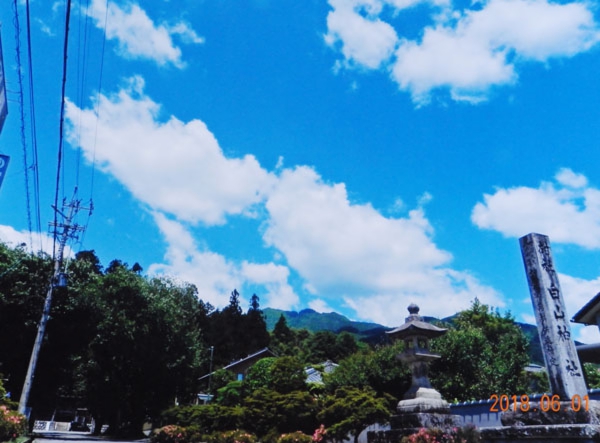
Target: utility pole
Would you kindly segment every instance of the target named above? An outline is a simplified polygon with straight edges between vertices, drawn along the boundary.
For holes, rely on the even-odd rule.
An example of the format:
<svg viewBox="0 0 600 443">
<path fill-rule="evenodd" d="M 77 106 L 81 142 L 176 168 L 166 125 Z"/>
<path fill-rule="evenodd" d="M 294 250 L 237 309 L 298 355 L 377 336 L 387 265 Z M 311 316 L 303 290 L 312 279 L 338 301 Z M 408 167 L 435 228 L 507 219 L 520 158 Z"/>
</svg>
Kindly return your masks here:
<svg viewBox="0 0 600 443">
<path fill-rule="evenodd" d="M 32 352 L 20 399 L 19 404 L 18 411 L 23 414 L 29 417 L 29 413 L 27 406 L 40 350 L 46 327 L 49 317 L 53 292 L 54 287 L 62 287 L 66 286 L 66 276 L 62 271 L 62 266 L 64 250 L 67 241 L 71 238 L 76 238 L 79 232 L 83 231 L 85 228 L 73 223 L 73 219 L 80 209 L 89 209 L 91 212 L 91 208 L 81 208 L 79 200 L 72 199 L 69 204 L 63 203 L 63 211 L 69 209 L 66 215 L 53 205 L 52 207 L 63 219 L 63 223 L 49 223 L 54 230 L 55 238 L 59 238 L 58 252 L 54 259 L 54 270 L 49 285 L 42 314 Z"/>
<path fill-rule="evenodd" d="M 210 396 L 211 384 L 213 368 L 213 360 L 214 350 L 214 346 L 211 346 L 210 349 L 210 365 L 209 374 L 208 389 L 208 393 Z"/>
</svg>

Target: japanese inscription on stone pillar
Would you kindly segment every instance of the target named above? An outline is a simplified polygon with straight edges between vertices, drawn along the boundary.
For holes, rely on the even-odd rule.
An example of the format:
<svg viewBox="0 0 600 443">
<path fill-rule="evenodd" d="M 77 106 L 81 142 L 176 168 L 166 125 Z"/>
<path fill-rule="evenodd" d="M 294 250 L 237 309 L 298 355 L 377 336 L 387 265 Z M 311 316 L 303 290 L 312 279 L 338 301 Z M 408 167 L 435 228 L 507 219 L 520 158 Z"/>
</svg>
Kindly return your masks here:
<svg viewBox="0 0 600 443">
<path fill-rule="evenodd" d="M 548 373 L 552 393 L 560 396 L 561 400 L 570 401 L 576 393 L 582 397 L 586 394 L 587 390 L 583 376 L 583 369 L 578 357 L 574 343 L 571 338 L 570 326 L 568 322 L 561 290 L 556 271 L 555 272 L 548 236 L 532 233 L 520 238 L 520 245 L 528 281 L 540 339 Z"/>
</svg>

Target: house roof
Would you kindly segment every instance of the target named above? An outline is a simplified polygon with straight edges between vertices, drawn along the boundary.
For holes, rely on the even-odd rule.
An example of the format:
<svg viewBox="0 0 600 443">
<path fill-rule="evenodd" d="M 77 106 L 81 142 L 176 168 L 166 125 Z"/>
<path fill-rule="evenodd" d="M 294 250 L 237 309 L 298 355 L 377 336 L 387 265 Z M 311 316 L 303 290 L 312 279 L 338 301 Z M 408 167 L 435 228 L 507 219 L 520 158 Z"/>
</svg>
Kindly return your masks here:
<svg viewBox="0 0 600 443">
<path fill-rule="evenodd" d="M 233 362 L 221 369 L 229 370 L 233 372 L 240 369 L 243 371 L 260 359 L 268 357 L 277 357 L 277 355 L 268 348 L 264 348 L 246 357 L 239 360 Z M 199 378 L 198 380 L 204 379 L 214 374 L 214 370 L 213 372 L 205 375 Z"/>
<path fill-rule="evenodd" d="M 327 374 L 333 372 L 339 365 L 329 360 L 316 366 L 319 366 L 323 368 L 322 371 L 313 367 L 307 367 L 305 370 L 307 376 L 305 381 L 308 383 L 312 383 L 323 384 L 322 375 L 323 373 Z"/>
<path fill-rule="evenodd" d="M 572 322 L 577 323 L 588 325 L 596 325 L 597 323 L 596 318 L 600 312 L 600 293 L 598 293 L 581 309 L 575 314 L 571 320 Z"/>
</svg>

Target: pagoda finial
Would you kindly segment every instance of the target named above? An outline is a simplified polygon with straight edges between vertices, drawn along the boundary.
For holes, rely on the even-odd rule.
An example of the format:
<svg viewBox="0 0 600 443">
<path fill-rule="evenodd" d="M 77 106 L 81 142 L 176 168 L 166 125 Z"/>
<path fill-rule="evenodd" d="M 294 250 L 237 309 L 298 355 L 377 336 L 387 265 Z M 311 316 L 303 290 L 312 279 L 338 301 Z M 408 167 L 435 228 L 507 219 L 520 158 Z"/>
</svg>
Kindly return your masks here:
<svg viewBox="0 0 600 443">
<path fill-rule="evenodd" d="M 408 306 L 408 310 L 411 315 L 418 315 L 420 309 L 419 306 L 413 303 L 412 303 Z"/>
</svg>

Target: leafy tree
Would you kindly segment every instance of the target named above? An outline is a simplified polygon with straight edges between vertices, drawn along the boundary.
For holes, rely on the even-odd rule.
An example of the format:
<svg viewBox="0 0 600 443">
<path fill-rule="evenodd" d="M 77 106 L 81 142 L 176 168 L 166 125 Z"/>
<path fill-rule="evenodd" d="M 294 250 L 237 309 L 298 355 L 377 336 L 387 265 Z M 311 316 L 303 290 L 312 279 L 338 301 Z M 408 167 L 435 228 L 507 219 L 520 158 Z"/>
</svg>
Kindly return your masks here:
<svg viewBox="0 0 600 443">
<path fill-rule="evenodd" d="M 331 393 L 342 387 L 352 387 L 360 389 L 373 389 L 381 396 L 386 393 L 396 398 L 401 398 L 410 385 L 411 381 L 411 376 L 407 367 L 397 360 L 397 355 L 403 350 L 403 344 L 399 342 L 390 346 L 386 346 L 375 349 L 360 350 L 341 361 L 335 371 L 325 376 L 326 389 Z"/>
<path fill-rule="evenodd" d="M 355 336 L 345 330 L 337 335 L 336 340 L 336 350 L 335 361 L 339 361 L 351 355 L 359 350 L 359 345 L 356 340 Z"/>
<path fill-rule="evenodd" d="M 93 289 L 93 296 L 96 330 L 88 350 L 86 370 L 88 405 L 99 423 L 109 423 L 114 434 L 137 434 L 146 416 L 154 417 L 178 396 L 189 395 L 190 382 L 196 378 L 200 352 L 199 332 L 194 322 L 194 308 L 197 302 L 194 287 L 178 287 L 166 280 L 147 280 L 123 266 L 115 266 L 111 273 L 105 275 Z"/>
<path fill-rule="evenodd" d="M 527 339 L 515 323 L 510 313 L 502 315 L 475 299 L 470 309 L 459 313 L 454 321 L 455 327 L 450 329 L 447 334 L 432 341 L 432 350 L 443 356 L 431 365 L 431 383 L 448 399 L 462 401 L 488 398 L 491 394 L 500 392 L 525 393 L 527 389 L 523 382 L 522 373 L 529 360 Z"/>
<path fill-rule="evenodd" d="M 224 387 L 231 382 L 235 381 L 235 376 L 232 372 L 225 369 L 219 369 L 212 374 L 210 382 L 211 386 L 210 387 L 210 394 L 216 393 L 219 389 Z"/>
<path fill-rule="evenodd" d="M 94 250 L 86 250 L 78 252 L 75 256 L 75 259 L 80 262 L 86 262 L 91 265 L 90 270 L 94 273 L 98 275 L 102 275 L 102 267 L 101 263 Z"/>
<path fill-rule="evenodd" d="M 328 360 L 337 360 L 338 351 L 337 346 L 336 334 L 330 331 L 318 331 L 310 337 L 307 344 L 308 353 L 306 360 L 312 363 L 322 362 Z"/>
<path fill-rule="evenodd" d="M 318 405 L 314 398 L 307 392 L 301 391 L 295 391 L 283 394 L 269 389 L 259 388 L 246 398 L 244 405 L 246 418 L 244 428 L 262 437 L 276 432 L 280 434 L 299 430 L 306 433 L 312 433 L 318 424 L 316 418 Z"/>
<path fill-rule="evenodd" d="M 51 259 L 45 253 L 31 254 L 24 249 L 25 244 L 12 249 L 0 242 L 0 371 L 6 379 L 5 386 L 6 390 L 11 393 L 11 398 L 18 400 L 22 389 L 45 299 L 53 269 Z M 48 391 L 40 381 L 41 377 L 35 377 L 29 404 L 39 403 L 38 398 L 48 396 Z M 41 358 L 38 362 L 38 375 L 44 363 Z"/>
<path fill-rule="evenodd" d="M 591 363 L 584 363 L 584 373 L 588 389 L 599 388 L 600 386 L 600 373 L 598 369 L 598 365 Z"/>
<path fill-rule="evenodd" d="M 202 434 L 209 434 L 218 431 L 224 431 L 245 428 L 245 413 L 244 408 L 237 406 L 232 407 L 215 404 L 207 404 L 209 405 L 195 406 L 173 407 L 164 411 L 161 416 L 161 424 L 174 424 L 180 426 L 193 428 L 197 430 Z"/>
<path fill-rule="evenodd" d="M 270 387 L 277 392 L 284 394 L 299 390 L 306 390 L 306 374 L 302 362 L 294 357 L 285 356 L 276 359 L 270 369 Z"/>
<path fill-rule="evenodd" d="M 317 417 L 328 429 L 328 434 L 339 441 L 344 440 L 349 435 L 353 435 L 355 443 L 358 443 L 358 438 L 361 432 L 368 426 L 375 423 L 382 423 L 389 420 L 390 413 L 386 399 L 377 397 L 374 391 L 368 388 L 362 389 L 351 387 L 343 387 L 336 390 L 334 394 L 326 397 L 323 401 L 323 406 Z"/>
<path fill-rule="evenodd" d="M 218 388 L 216 402 L 221 405 L 226 406 L 234 406 L 239 405 L 242 401 L 244 397 L 244 382 L 235 380 L 230 382 L 225 386 L 219 389 Z"/>
<path fill-rule="evenodd" d="M 277 359 L 276 357 L 268 357 L 260 360 L 250 367 L 244 381 L 246 382 L 248 391 L 252 392 L 259 388 L 269 388 L 272 384 L 271 370 Z"/>
</svg>

